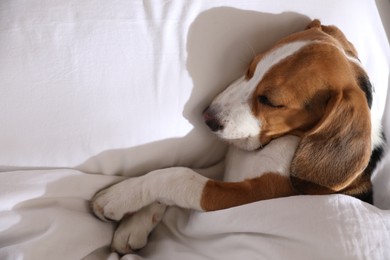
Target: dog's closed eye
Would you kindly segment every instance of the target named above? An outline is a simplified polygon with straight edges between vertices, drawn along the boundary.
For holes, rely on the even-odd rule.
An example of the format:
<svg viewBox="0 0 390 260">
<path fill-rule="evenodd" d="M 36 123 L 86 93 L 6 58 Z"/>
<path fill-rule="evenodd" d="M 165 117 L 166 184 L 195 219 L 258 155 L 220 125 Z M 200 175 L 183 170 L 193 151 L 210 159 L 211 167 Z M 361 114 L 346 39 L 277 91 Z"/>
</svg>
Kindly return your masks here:
<svg viewBox="0 0 390 260">
<path fill-rule="evenodd" d="M 274 108 L 281 108 L 285 106 L 283 105 L 277 105 L 270 101 L 267 96 L 263 95 L 259 95 L 257 98 L 259 103 L 260 103 L 266 106 Z"/>
</svg>

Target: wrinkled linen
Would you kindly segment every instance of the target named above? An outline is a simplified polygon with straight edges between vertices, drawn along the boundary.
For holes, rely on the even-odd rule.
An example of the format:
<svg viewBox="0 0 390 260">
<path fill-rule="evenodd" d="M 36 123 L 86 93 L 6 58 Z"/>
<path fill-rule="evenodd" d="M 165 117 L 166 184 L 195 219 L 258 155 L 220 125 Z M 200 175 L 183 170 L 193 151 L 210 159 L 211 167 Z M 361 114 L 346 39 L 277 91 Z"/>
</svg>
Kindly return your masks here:
<svg viewBox="0 0 390 260">
<path fill-rule="evenodd" d="M 329 196 L 299 196 L 263 201 L 219 211 L 205 213 L 186 210 L 173 207 L 168 210 L 162 222 L 151 236 L 149 245 L 137 255 L 127 255 L 121 259 L 388 259 L 390 255 L 390 211 L 381 209 L 344 195 L 331 195 Z M 91 216 L 88 206 L 88 199 L 100 188 L 122 179 L 122 177 L 87 174 L 73 170 L 48 170 L 44 171 L 24 171 L 0 173 L 0 180 L 7 188 L 1 190 L 0 239 L 0 259 L 120 259 L 119 255 L 110 252 L 109 247 L 114 225 L 103 222 Z"/>
</svg>

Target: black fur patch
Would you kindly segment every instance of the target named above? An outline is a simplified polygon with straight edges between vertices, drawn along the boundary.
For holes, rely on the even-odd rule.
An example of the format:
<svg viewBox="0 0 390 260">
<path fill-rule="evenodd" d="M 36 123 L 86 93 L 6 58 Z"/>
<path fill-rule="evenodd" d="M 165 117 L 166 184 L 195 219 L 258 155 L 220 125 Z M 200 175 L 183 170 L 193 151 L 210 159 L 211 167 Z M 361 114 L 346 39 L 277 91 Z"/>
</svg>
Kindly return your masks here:
<svg viewBox="0 0 390 260">
<path fill-rule="evenodd" d="M 376 167 L 378 163 L 382 158 L 384 154 L 384 144 L 385 142 L 382 144 L 376 147 L 375 146 L 372 152 L 368 166 L 365 169 L 363 174 L 370 178 Z M 354 196 L 355 197 L 363 201 L 368 203 L 373 204 L 373 192 L 372 188 L 368 191 L 364 193 Z M 381 135 L 383 140 L 385 141 L 386 139 L 384 134 L 382 130 Z"/>
<path fill-rule="evenodd" d="M 369 105 L 369 108 L 371 108 L 373 99 L 373 94 L 372 96 L 373 90 L 373 88 L 369 79 L 367 75 L 360 75 L 358 79 L 358 83 L 360 87 L 365 93 L 368 105 Z"/>
<path fill-rule="evenodd" d="M 373 205 L 374 201 L 373 200 L 373 192 L 372 187 L 370 190 L 364 193 L 358 195 L 352 196 L 354 197 L 372 205 Z"/>
<path fill-rule="evenodd" d="M 378 163 L 382 158 L 384 154 L 384 143 L 373 149 L 370 159 L 369 163 L 365 169 L 363 174 L 369 178 L 370 178 L 376 167 Z M 371 109 L 373 100 L 373 88 L 371 83 L 367 75 L 364 73 L 358 77 L 358 83 L 360 87 L 364 92 L 366 97 L 369 108 Z M 353 196 L 359 199 L 368 203 L 373 204 L 373 191 L 371 187 L 371 190 L 361 194 Z M 384 134 L 382 130 L 381 137 L 385 142 L 386 139 Z"/>
</svg>

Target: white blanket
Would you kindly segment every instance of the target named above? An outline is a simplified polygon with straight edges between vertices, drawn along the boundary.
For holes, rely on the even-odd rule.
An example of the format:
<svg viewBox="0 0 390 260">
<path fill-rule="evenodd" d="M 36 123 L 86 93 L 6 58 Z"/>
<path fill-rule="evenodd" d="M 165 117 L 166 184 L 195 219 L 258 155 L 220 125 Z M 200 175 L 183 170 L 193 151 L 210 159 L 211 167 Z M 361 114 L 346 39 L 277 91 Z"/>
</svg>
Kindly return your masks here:
<svg viewBox="0 0 390 260">
<path fill-rule="evenodd" d="M 300 196 L 264 201 L 215 212 L 203 213 L 174 208 L 168 209 L 162 223 L 151 236 L 149 245 L 139 252 L 139 256 L 127 255 L 121 259 L 263 259 L 390 259 L 390 211 L 382 210 L 350 197 L 342 195 L 330 196 Z M 109 247 L 114 225 L 94 219 L 88 212 L 88 201 L 97 189 L 121 179 L 120 177 L 86 174 L 72 170 L 54 170 L 50 171 L 25 171 L 0 173 L 0 181 L 4 185 L 0 193 L 1 202 L 0 229 L 0 259 L 119 259 L 118 255 L 109 251 Z"/>
<path fill-rule="evenodd" d="M 119 259 L 118 255 L 108 250 L 115 224 L 101 222 L 90 214 L 87 202 L 96 191 L 127 176 L 135 176 L 160 167 L 179 165 L 205 167 L 218 162 L 224 156 L 225 146 L 213 137 L 202 123 L 201 112 L 213 97 L 244 71 L 254 54 L 270 47 L 275 40 L 305 27 L 310 19 L 319 18 L 326 24 L 334 24 L 340 27 L 355 46 L 376 90 L 373 110 L 376 117 L 383 117 L 386 135 L 390 137 L 390 113 L 386 109 L 390 61 L 390 48 L 375 2 L 364 0 L 298 0 L 294 1 L 274 0 L 251 1 L 235 0 L 202 1 L 58 0 L 1 0 L 0 8 L 0 259 Z M 345 196 L 302 196 L 265 201 L 210 213 L 202 213 L 173 208 L 168 210 L 162 223 L 151 236 L 149 245 L 135 255 L 125 255 L 123 259 L 382 259 L 390 259 L 390 157 L 387 153 L 374 178 L 376 207 Z M 390 14 L 390 3 L 386 0 L 379 0 L 382 14 Z"/>
</svg>

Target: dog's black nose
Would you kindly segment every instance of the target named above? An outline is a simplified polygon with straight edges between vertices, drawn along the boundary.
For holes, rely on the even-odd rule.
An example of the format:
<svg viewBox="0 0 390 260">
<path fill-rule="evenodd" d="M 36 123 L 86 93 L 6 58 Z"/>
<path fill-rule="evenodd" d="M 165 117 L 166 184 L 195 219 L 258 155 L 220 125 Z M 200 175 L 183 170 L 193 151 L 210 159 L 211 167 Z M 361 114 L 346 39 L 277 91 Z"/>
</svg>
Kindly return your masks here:
<svg viewBox="0 0 390 260">
<path fill-rule="evenodd" d="M 203 117 L 206 124 L 210 129 L 211 131 L 215 132 L 219 131 L 223 129 L 223 125 L 221 123 L 210 110 L 209 108 L 206 108 L 203 113 Z"/>
<path fill-rule="evenodd" d="M 211 119 L 213 120 L 209 120 L 205 121 L 205 122 L 211 130 L 211 131 L 216 132 L 223 129 L 223 125 L 221 125 L 217 119 Z"/>
</svg>

